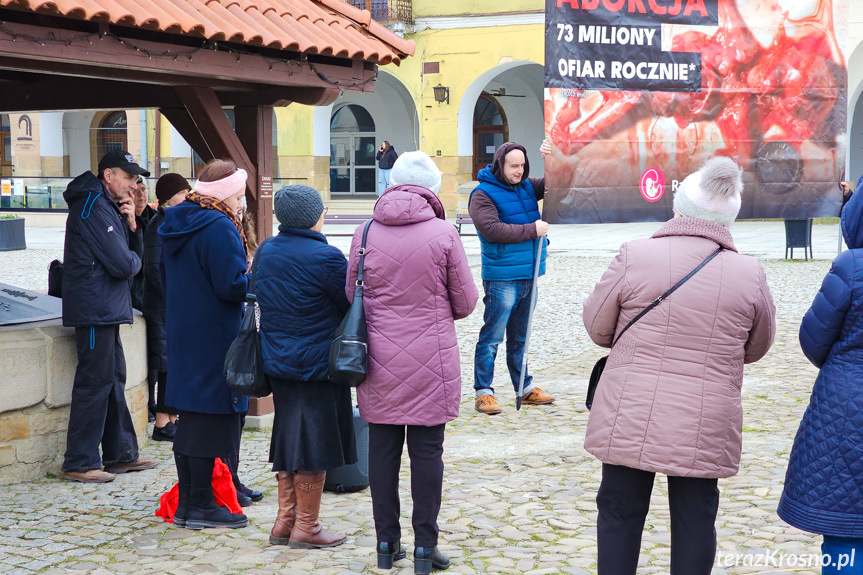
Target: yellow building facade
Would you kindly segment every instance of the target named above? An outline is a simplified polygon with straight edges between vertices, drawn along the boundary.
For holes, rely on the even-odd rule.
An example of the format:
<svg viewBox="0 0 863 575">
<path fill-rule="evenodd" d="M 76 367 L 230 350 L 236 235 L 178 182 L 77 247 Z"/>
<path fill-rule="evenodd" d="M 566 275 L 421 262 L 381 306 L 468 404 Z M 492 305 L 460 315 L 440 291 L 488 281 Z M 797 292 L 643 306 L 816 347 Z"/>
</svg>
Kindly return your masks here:
<svg viewBox="0 0 863 575">
<path fill-rule="evenodd" d="M 277 111 L 279 178 L 304 178 L 330 198 L 370 197 L 375 191 L 377 176 L 371 178 L 369 159 L 385 139 L 399 152 L 421 150 L 432 156 L 444 175 L 440 195 L 450 214 L 456 208 L 458 184 L 474 180 L 477 168 L 487 165 L 496 147 L 508 139 L 525 144 L 533 164 L 532 175 L 541 175 L 542 167 L 538 151 L 543 135 L 543 116 L 544 4 L 535 0 L 518 0 L 501 5 L 487 0 L 445 0 L 438 2 L 422 0 L 413 4 L 413 26 L 405 26 L 405 37 L 417 41 L 416 54 L 398 66 L 382 66 L 372 93 L 343 93 L 332 106 L 318 108 L 291 106 Z M 345 121 L 344 116 L 353 117 L 356 122 Z M 442 96 L 435 98 L 435 87 Z"/>
</svg>

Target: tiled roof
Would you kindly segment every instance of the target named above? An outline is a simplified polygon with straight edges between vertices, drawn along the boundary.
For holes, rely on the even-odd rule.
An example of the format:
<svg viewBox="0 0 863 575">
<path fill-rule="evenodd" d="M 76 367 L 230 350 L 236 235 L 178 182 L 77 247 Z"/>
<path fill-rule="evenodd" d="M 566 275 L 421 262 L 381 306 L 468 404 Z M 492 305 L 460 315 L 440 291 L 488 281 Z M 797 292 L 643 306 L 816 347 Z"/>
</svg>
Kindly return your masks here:
<svg viewBox="0 0 863 575">
<path fill-rule="evenodd" d="M 314 54 L 363 59 L 381 64 L 398 63 L 403 58 L 415 52 L 414 40 L 405 40 L 374 21 L 367 10 L 361 10 L 339 0 L 0 0 L 0 7 L 11 7 L 38 12 L 201 37 L 211 41 L 227 41 Z"/>
</svg>

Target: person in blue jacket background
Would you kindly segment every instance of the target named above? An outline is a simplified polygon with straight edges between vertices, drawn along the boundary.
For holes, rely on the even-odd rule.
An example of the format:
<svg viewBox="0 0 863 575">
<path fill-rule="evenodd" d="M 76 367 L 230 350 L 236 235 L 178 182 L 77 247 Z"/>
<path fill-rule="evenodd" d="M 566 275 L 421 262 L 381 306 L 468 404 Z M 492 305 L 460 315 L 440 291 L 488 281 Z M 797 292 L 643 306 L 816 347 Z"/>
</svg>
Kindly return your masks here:
<svg viewBox="0 0 863 575">
<path fill-rule="evenodd" d="M 171 384 L 166 390 L 166 403 L 180 412 L 173 447 L 178 476 L 179 498 L 174 524 L 192 529 L 211 527 L 245 527 L 248 521 L 244 514 L 234 514 L 215 503 L 211 482 L 216 457 L 226 461 L 239 452 L 242 413 L 248 410 L 248 397 L 237 395 L 228 387 L 224 373 L 225 355 L 240 329 L 243 307 L 248 287 L 247 264 L 247 245 L 236 211 L 240 198 L 245 192 L 247 173 L 228 160 L 213 160 L 204 167 L 194 188 L 185 201 L 165 212 L 164 223 L 158 228 L 163 244 L 167 353 Z"/>
<path fill-rule="evenodd" d="M 255 278 L 255 292 L 261 311 L 261 340 L 264 371 L 270 376 L 275 412 L 269 459 L 277 475 L 279 511 L 269 539 L 272 544 L 300 548 L 337 546 L 346 540 L 346 534 L 329 532 L 320 525 L 318 518 L 326 470 L 357 462 L 350 388 L 333 384 L 328 378 L 328 356 L 335 333 L 349 307 L 345 291 L 347 261 L 339 249 L 328 244 L 326 237 L 321 233 L 325 208 L 319 193 L 307 185 L 290 185 L 278 190 L 274 197 L 275 214 L 280 223 L 279 234 L 262 246 Z"/>
<path fill-rule="evenodd" d="M 794 527 L 824 536 L 822 551 L 825 555 L 822 575 L 840 574 L 863 575 L 863 248 L 863 194 L 854 194 L 842 210 L 841 225 L 844 238 L 849 249 L 836 258 L 810 308 L 804 316 L 799 336 L 804 354 L 820 371 L 792 447 L 783 491 L 778 508 L 778 516 Z"/>
</svg>

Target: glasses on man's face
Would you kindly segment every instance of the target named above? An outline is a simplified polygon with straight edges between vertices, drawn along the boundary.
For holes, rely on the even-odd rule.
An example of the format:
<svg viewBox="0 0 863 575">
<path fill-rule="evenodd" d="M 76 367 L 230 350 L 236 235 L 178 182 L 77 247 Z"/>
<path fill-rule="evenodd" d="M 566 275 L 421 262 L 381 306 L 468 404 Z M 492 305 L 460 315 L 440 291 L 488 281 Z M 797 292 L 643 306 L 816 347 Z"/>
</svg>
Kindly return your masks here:
<svg viewBox="0 0 863 575">
<path fill-rule="evenodd" d="M 323 211 L 323 215 L 326 215 L 328 211 L 328 206 L 325 206 Z"/>
</svg>

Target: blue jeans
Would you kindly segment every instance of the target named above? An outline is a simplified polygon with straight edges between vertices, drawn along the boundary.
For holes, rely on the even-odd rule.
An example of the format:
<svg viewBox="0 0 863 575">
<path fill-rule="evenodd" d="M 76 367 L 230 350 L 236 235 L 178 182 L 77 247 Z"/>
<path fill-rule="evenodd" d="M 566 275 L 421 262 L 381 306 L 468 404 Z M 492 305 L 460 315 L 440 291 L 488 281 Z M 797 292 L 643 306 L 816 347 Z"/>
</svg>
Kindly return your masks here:
<svg viewBox="0 0 863 575">
<path fill-rule="evenodd" d="M 378 185 L 377 196 L 380 197 L 383 193 L 389 186 L 391 169 L 384 169 L 378 168 Z"/>
<path fill-rule="evenodd" d="M 477 396 L 494 394 L 493 383 L 495 362 L 498 346 L 506 338 L 506 354 L 507 364 L 514 390 L 518 394 L 518 385 L 523 359 L 531 296 L 532 279 L 508 281 L 483 281 L 484 295 L 484 323 L 481 329 L 475 351 L 474 378 L 474 387 Z M 532 377 L 526 373 L 524 383 L 524 395 L 533 389 Z"/>
<path fill-rule="evenodd" d="M 824 536 L 822 547 L 823 560 L 822 575 L 863 575 L 863 539 L 853 539 Z"/>
</svg>

